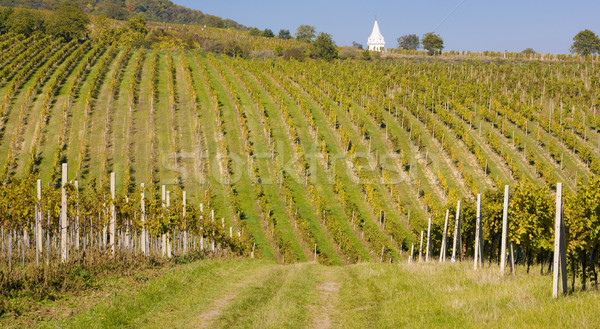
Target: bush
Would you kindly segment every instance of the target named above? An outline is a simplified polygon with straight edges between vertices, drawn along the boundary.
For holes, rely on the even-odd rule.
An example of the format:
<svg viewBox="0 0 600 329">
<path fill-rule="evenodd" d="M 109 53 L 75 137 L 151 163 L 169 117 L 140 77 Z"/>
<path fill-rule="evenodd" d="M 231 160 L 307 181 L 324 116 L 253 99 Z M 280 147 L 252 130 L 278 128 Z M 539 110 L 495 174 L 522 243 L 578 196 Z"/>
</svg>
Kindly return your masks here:
<svg viewBox="0 0 600 329">
<path fill-rule="evenodd" d="M 289 60 L 293 59 L 299 61 L 303 61 L 306 57 L 305 53 L 304 48 L 296 47 L 298 48 L 291 48 L 284 51 L 283 50 L 282 56 L 285 60 Z"/>
<path fill-rule="evenodd" d="M 348 46 L 344 46 L 346 47 L 342 47 L 341 52 L 340 50 L 339 57 L 342 59 L 349 59 L 347 58 L 354 59 L 361 58 L 362 52 L 360 49 L 354 47 Z"/>
</svg>

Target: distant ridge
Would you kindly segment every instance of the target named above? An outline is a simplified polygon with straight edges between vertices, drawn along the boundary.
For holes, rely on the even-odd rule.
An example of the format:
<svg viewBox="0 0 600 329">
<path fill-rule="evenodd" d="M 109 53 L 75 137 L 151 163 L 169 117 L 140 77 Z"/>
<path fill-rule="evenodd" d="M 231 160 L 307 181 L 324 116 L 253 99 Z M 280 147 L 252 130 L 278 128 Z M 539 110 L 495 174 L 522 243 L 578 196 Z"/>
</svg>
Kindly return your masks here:
<svg viewBox="0 0 600 329">
<path fill-rule="evenodd" d="M 84 11 L 88 13 L 102 15 L 110 18 L 124 20 L 132 16 L 141 15 L 149 21 L 153 21 L 184 24 L 204 25 L 212 27 L 239 29 L 246 29 L 246 27 L 232 20 L 206 14 L 199 10 L 194 10 L 175 4 L 168 0 L 73 0 L 69 3 L 78 3 Z M 0 0 L 0 5 L 8 7 L 20 7 L 34 9 L 46 9 L 51 10 L 56 8 L 63 0 Z"/>
</svg>

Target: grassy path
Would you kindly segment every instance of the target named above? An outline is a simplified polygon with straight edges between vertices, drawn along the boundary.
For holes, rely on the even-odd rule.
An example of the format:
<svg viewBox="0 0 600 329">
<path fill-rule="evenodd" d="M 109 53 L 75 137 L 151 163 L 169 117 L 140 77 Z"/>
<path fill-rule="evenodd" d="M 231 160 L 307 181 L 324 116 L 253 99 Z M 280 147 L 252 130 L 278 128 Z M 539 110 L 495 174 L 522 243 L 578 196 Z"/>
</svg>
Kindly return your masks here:
<svg viewBox="0 0 600 329">
<path fill-rule="evenodd" d="M 551 297 L 551 277 L 533 271 L 529 275 L 520 267 L 517 275 L 500 279 L 498 267 L 485 268 L 477 272 L 473 271 L 470 262 L 459 264 L 359 264 L 347 266 L 325 266 L 313 263 L 303 263 L 284 266 L 271 261 L 251 260 L 229 260 L 225 261 L 201 261 L 175 267 L 159 278 L 151 281 L 140 291 L 123 291 L 115 293 L 104 302 L 89 310 L 55 323 L 47 323 L 47 327 L 90 328 L 132 327 L 139 328 L 353 328 L 444 327 L 479 328 L 498 327 L 500 322 L 509 327 L 557 328 L 572 327 L 599 327 L 600 319 L 596 315 L 600 292 L 594 291 L 576 293 L 554 301 Z"/>
</svg>

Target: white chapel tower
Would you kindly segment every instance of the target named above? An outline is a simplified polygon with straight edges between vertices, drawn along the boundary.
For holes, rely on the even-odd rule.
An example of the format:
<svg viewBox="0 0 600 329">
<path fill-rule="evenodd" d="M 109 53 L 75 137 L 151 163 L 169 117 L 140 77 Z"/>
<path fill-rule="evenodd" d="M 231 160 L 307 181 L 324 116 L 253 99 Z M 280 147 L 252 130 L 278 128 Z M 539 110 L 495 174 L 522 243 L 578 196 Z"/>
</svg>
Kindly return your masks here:
<svg viewBox="0 0 600 329">
<path fill-rule="evenodd" d="M 384 38 L 381 33 L 378 24 L 377 20 L 375 20 L 375 21 L 372 32 L 369 38 L 368 39 L 368 50 L 373 51 L 377 51 L 382 52 L 385 48 L 385 43 Z"/>
</svg>

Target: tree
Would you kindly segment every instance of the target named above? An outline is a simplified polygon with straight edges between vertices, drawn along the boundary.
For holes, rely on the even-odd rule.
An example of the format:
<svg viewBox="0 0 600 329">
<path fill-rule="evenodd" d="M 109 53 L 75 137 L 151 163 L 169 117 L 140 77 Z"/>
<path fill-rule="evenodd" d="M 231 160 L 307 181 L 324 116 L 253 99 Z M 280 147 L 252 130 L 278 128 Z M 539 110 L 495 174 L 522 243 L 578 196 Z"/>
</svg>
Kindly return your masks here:
<svg viewBox="0 0 600 329">
<path fill-rule="evenodd" d="M 414 34 L 408 34 L 410 35 L 406 35 L 402 36 L 397 39 L 398 43 L 398 47 L 399 49 L 410 50 L 417 50 L 420 46 L 420 40 L 418 36 Z"/>
<path fill-rule="evenodd" d="M 287 40 L 292 38 L 290 31 L 286 29 L 281 29 L 279 32 L 278 37 L 282 39 L 286 39 Z"/>
<path fill-rule="evenodd" d="M 86 38 L 88 32 L 87 27 L 90 21 L 88 17 L 81 9 L 74 5 L 67 3 L 65 3 L 58 8 L 55 16 L 47 22 L 47 32 L 57 37 L 61 37 L 67 40 Z"/>
<path fill-rule="evenodd" d="M 527 48 L 521 52 L 522 54 L 530 56 L 529 55 L 537 54 L 536 53 L 536 51 L 532 48 Z"/>
<path fill-rule="evenodd" d="M 114 19 L 119 20 L 124 20 L 127 18 L 127 14 L 126 9 L 122 7 L 120 3 L 118 3 L 111 1 L 101 1 L 98 5 L 96 12 L 105 17 Z"/>
<path fill-rule="evenodd" d="M 592 54 L 600 53 L 600 39 L 595 33 L 590 30 L 585 30 L 579 32 L 573 39 L 573 44 L 571 47 L 571 52 L 584 56 Z"/>
<path fill-rule="evenodd" d="M 36 31 L 43 30 L 44 21 L 42 17 L 38 16 L 37 12 L 33 12 L 29 10 L 23 9 L 18 9 L 13 12 L 9 17 L 7 22 L 8 30 L 11 32 L 21 34 L 28 36 Z"/>
<path fill-rule="evenodd" d="M 9 28 L 8 21 L 14 10 L 11 8 L 0 8 L 0 34 L 4 34 L 8 32 L 9 32 Z"/>
<path fill-rule="evenodd" d="M 130 18 L 127 24 L 127 29 L 131 31 L 132 32 L 138 33 L 144 36 L 148 34 L 148 29 L 146 24 L 146 20 L 142 17 L 140 16 L 136 16 L 138 17 L 134 17 Z"/>
<path fill-rule="evenodd" d="M 358 43 L 354 41 L 352 43 L 352 47 L 357 48 L 355 49 L 363 50 L 363 45 Z"/>
<path fill-rule="evenodd" d="M 262 31 L 261 31 L 257 28 L 255 27 L 253 27 L 249 29 L 249 34 L 252 36 L 258 36 L 262 35 Z"/>
<path fill-rule="evenodd" d="M 315 39 L 316 33 L 316 29 L 314 26 L 304 25 L 300 25 L 297 30 L 295 35 L 296 39 L 297 39 L 304 42 L 311 42 Z"/>
<path fill-rule="evenodd" d="M 422 42 L 423 48 L 427 50 L 429 55 L 432 55 L 441 54 L 442 50 L 444 47 L 443 43 L 443 39 L 438 35 L 432 32 L 424 35 Z"/>
<path fill-rule="evenodd" d="M 311 55 L 315 58 L 319 58 L 327 60 L 332 60 L 338 57 L 338 52 L 337 47 L 330 34 L 325 33 L 321 32 L 311 46 Z"/>
<path fill-rule="evenodd" d="M 272 30 L 267 28 L 268 29 L 266 29 L 262 32 L 262 36 L 265 37 L 271 38 L 275 36 Z"/>
</svg>

